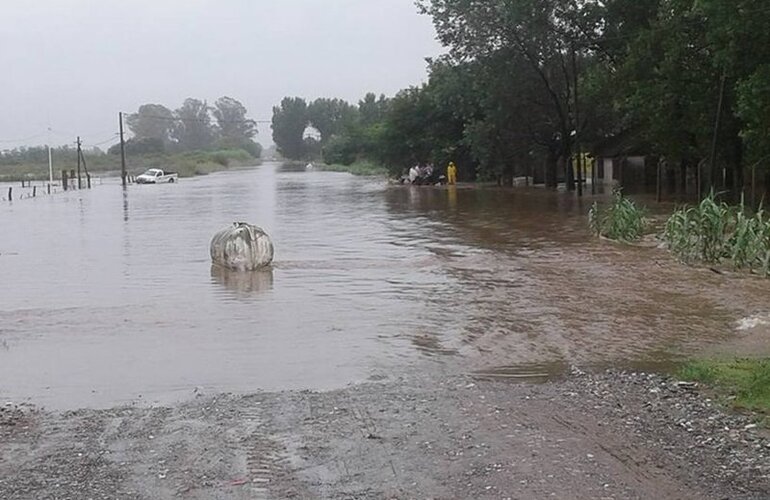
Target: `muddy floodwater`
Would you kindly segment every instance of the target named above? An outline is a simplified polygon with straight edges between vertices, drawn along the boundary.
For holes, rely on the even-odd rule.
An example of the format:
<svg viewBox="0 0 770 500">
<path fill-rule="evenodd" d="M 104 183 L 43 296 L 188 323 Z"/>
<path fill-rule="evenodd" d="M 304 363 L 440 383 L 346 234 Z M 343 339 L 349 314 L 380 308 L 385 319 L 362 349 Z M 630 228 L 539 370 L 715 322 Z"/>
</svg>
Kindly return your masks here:
<svg viewBox="0 0 770 500">
<path fill-rule="evenodd" d="M 448 188 L 390 186 L 382 179 L 291 169 L 268 163 L 261 167 L 224 172 L 167 185 L 119 187 L 113 180 L 91 190 L 14 201 L 0 206 L 0 397 L 58 408 L 104 407 L 126 402 L 167 403 L 204 393 L 294 389 L 331 389 L 366 380 L 394 378 L 403 370 L 443 369 L 501 378 L 548 376 L 568 366 L 661 366 L 694 353 L 719 352 L 729 346 L 755 353 L 767 349 L 770 332 L 770 282 L 681 266 L 655 247 L 627 247 L 591 238 L 584 219 L 591 201 L 538 189 Z M 211 267 L 207 246 L 213 233 L 235 220 L 262 225 L 274 240 L 276 255 L 273 270 L 243 275 L 227 273 Z"/>
</svg>

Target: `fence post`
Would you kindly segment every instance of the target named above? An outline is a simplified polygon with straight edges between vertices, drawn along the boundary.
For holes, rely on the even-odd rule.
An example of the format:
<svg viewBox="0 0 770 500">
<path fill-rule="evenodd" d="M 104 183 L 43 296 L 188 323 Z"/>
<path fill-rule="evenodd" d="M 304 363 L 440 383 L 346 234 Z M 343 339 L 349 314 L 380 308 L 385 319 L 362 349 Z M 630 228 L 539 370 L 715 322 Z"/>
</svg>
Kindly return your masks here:
<svg viewBox="0 0 770 500">
<path fill-rule="evenodd" d="M 33 186 L 33 192 L 32 196 L 35 197 L 36 197 L 36 186 Z"/>
<path fill-rule="evenodd" d="M 68 187 L 68 174 L 65 168 L 62 171 L 62 186 L 64 191 L 67 191 Z"/>
<path fill-rule="evenodd" d="M 8 190 L 8 201 L 12 201 L 12 187 L 9 187 Z"/>
<path fill-rule="evenodd" d="M 47 194 L 51 195 L 51 185 L 49 182 L 47 185 Z"/>
<path fill-rule="evenodd" d="M 91 177 L 89 173 L 86 173 L 87 183 L 87 188 L 90 189 L 91 189 Z"/>
</svg>

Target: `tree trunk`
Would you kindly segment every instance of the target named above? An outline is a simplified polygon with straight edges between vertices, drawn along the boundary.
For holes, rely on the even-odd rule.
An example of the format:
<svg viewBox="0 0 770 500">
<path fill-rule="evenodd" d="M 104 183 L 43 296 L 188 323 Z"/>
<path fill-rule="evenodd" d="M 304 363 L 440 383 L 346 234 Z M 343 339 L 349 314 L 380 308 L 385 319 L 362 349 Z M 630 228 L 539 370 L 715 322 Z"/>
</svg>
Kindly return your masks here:
<svg viewBox="0 0 770 500">
<path fill-rule="evenodd" d="M 558 183 L 557 176 L 558 160 L 557 156 L 551 151 L 549 151 L 546 157 L 545 166 L 545 184 L 547 188 L 558 188 Z"/>
<path fill-rule="evenodd" d="M 687 194 L 688 177 L 688 163 L 686 159 L 682 159 L 679 164 L 680 172 L 680 194 L 683 196 Z"/>
</svg>

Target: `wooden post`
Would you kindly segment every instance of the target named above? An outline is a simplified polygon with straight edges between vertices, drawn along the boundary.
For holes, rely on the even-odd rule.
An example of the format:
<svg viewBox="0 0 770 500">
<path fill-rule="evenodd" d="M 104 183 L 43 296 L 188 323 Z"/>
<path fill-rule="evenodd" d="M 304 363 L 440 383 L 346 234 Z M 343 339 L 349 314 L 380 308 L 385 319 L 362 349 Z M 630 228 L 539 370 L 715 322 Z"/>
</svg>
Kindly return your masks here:
<svg viewBox="0 0 770 500">
<path fill-rule="evenodd" d="M 47 194 L 51 195 L 51 185 L 49 182 L 47 185 Z"/>
<path fill-rule="evenodd" d="M 90 189 L 91 189 L 91 177 L 89 173 L 86 173 L 87 184 L 87 188 Z"/>
<path fill-rule="evenodd" d="M 79 136 L 77 138 L 77 188 L 78 190 L 82 189 L 81 172 L 81 140 Z"/>
<path fill-rule="evenodd" d="M 33 192 L 32 196 L 35 197 L 36 197 L 36 186 L 33 186 Z"/>
<path fill-rule="evenodd" d="M 9 187 L 8 190 L 8 201 L 12 201 L 12 187 Z"/>
<path fill-rule="evenodd" d="M 62 169 L 62 187 L 64 191 L 67 191 L 68 187 L 68 175 L 66 169 Z"/>
</svg>

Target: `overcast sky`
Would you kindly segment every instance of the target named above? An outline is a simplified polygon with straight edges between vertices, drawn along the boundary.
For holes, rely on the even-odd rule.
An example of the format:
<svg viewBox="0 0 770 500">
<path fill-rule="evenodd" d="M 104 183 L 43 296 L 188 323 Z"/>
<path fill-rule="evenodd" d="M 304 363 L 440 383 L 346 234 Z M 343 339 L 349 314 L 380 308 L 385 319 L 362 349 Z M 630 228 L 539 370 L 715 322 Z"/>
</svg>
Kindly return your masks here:
<svg viewBox="0 0 770 500">
<path fill-rule="evenodd" d="M 340 97 L 355 103 L 368 91 L 391 95 L 400 89 L 426 80 L 426 58 L 442 53 L 429 17 L 419 15 L 412 0 L 0 0 L 0 148 L 47 143 L 46 128 L 51 125 L 54 145 L 72 142 L 77 134 L 90 146 L 109 139 L 117 130 L 117 111 L 133 112 L 143 103 L 159 103 L 174 109 L 188 96 L 212 101 L 221 96 L 231 96 L 243 102 L 254 119 L 271 119 L 271 109 L 283 96 Z M 259 142 L 271 143 L 269 124 L 260 124 Z"/>
</svg>

